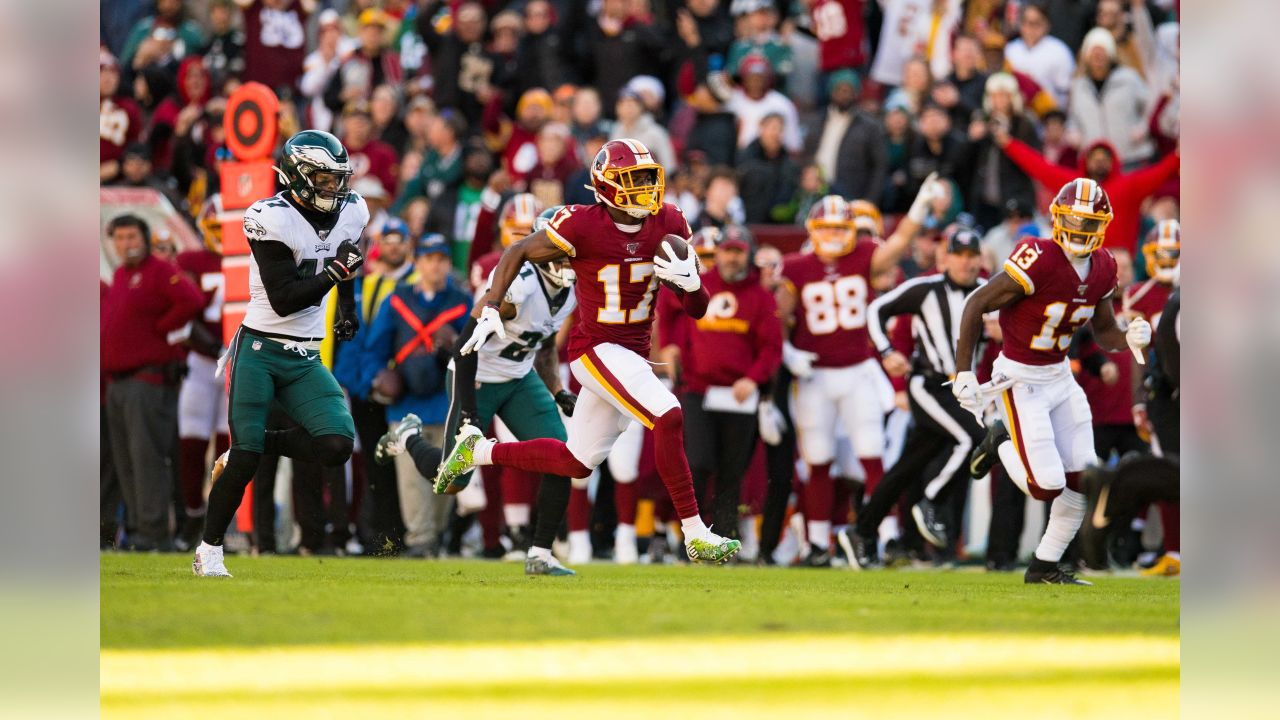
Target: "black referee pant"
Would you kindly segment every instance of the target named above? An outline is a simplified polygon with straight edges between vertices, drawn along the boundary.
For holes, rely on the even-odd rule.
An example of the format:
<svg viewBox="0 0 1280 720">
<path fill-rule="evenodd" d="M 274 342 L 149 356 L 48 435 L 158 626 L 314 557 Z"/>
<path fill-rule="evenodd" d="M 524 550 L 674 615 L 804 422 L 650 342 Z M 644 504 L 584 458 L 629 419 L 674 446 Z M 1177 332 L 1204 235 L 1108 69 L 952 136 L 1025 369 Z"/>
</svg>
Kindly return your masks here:
<svg viewBox="0 0 1280 720">
<path fill-rule="evenodd" d="M 703 408 L 704 394 L 686 393 L 681 397 L 685 434 L 685 448 L 699 505 L 710 518 L 717 534 L 729 538 L 737 538 L 742 479 L 754 453 L 758 434 L 758 418 L 755 412 L 747 414 L 712 411 Z M 711 476 L 715 476 L 715 491 L 713 500 L 706 497 Z"/>
<path fill-rule="evenodd" d="M 985 437 L 985 429 L 971 412 L 962 408 L 941 376 L 913 375 L 908 382 L 908 396 L 914 424 L 906 437 L 899 459 L 883 477 L 858 514 L 856 531 L 864 538 L 874 538 L 881 522 L 904 492 L 912 492 L 910 499 L 914 503 L 922 495 L 934 502 L 944 502 L 955 488 L 967 486 L 969 453 Z M 938 459 L 943 463 L 931 478 L 925 470 Z"/>
</svg>

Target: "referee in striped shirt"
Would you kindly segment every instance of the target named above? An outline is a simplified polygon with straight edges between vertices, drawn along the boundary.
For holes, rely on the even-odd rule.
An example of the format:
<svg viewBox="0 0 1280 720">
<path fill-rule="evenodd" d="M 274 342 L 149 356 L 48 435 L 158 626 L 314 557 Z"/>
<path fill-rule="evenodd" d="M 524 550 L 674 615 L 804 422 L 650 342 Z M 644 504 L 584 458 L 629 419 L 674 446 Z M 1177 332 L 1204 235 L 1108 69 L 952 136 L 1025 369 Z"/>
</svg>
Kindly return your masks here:
<svg viewBox="0 0 1280 720">
<path fill-rule="evenodd" d="M 912 506 L 912 514 L 924 539 L 942 549 L 954 541 L 942 507 L 952 492 L 967 488 L 967 459 L 972 448 L 984 438 L 985 430 L 976 417 L 959 405 L 946 384 L 955 373 L 954 349 L 965 298 L 983 282 L 980 278 L 980 238 L 972 229 L 956 226 L 947 232 L 942 272 L 913 278 L 873 302 L 868 309 L 868 330 L 887 372 L 894 377 L 909 373 L 908 396 L 914 423 L 903 445 L 900 458 L 884 476 L 858 515 L 852 549 L 859 566 L 865 568 L 878 566 L 877 527 L 905 491 L 920 499 Z M 891 346 L 884 327 L 891 317 L 909 315 L 916 349 L 911 362 Z"/>
</svg>

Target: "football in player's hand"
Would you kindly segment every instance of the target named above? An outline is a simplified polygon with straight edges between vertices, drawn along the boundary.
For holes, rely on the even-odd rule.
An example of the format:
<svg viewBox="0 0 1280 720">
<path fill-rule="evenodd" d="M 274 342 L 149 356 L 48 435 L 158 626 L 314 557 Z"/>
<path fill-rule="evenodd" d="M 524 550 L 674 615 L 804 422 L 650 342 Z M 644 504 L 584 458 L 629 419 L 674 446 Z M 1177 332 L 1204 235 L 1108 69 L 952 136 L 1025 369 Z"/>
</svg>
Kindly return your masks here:
<svg viewBox="0 0 1280 720">
<path fill-rule="evenodd" d="M 684 260 L 688 258 L 693 251 L 691 247 L 685 239 L 675 234 L 669 234 L 664 236 L 662 240 L 670 245 L 676 259 Z M 683 290 L 674 284 L 668 281 L 662 280 L 661 284 L 677 294 L 683 294 Z M 661 257 L 666 259 L 666 251 L 663 249 L 661 241 L 658 245 L 656 258 Z"/>
</svg>

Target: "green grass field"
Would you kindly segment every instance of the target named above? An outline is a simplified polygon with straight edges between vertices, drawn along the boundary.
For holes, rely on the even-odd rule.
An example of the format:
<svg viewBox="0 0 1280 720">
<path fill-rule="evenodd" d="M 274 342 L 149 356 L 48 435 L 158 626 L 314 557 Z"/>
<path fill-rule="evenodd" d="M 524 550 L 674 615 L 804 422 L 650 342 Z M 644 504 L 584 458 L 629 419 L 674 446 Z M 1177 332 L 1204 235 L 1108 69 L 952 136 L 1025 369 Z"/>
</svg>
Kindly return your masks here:
<svg viewBox="0 0 1280 720">
<path fill-rule="evenodd" d="M 691 710 L 701 718 L 796 717 L 840 712 L 844 717 L 918 717 L 946 705 L 948 716 L 1000 717 L 1171 716 L 1179 709 L 1178 582 L 1102 577 L 1093 588 L 1024 586 L 1020 576 L 961 572 L 859 572 L 746 568 L 585 566 L 577 578 L 526 578 L 517 564 L 359 559 L 229 558 L 234 580 L 194 578 L 186 556 L 106 554 L 101 557 L 101 692 L 103 717 L 422 717 L 430 715 L 534 717 L 647 717 Z"/>
</svg>

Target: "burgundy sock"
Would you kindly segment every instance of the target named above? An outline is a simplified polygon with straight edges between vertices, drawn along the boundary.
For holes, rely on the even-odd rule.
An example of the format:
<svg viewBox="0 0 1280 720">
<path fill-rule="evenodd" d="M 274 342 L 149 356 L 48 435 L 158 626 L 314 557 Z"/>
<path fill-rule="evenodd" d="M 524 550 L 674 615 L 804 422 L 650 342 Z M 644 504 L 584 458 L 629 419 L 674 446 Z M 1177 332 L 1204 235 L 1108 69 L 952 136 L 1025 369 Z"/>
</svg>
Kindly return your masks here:
<svg viewBox="0 0 1280 720">
<path fill-rule="evenodd" d="M 590 475 L 591 470 L 584 465 L 570 453 L 565 443 L 554 439 L 544 438 L 520 442 L 498 443 L 493 447 L 492 458 L 494 464 L 542 474 L 559 475 L 574 478 L 584 478 Z"/>
<path fill-rule="evenodd" d="M 690 470 L 684 448 L 683 413 L 677 406 L 660 417 L 654 425 L 655 443 L 655 458 L 658 471 L 680 519 L 692 518 L 698 515 L 698 506 Z"/>
<path fill-rule="evenodd" d="M 878 457 L 872 458 L 858 458 L 863 468 L 866 476 L 864 496 L 869 497 L 884 474 L 883 464 L 882 459 Z"/>
<path fill-rule="evenodd" d="M 502 495 L 504 504 L 531 505 L 536 494 L 536 490 L 542 474 L 513 468 L 506 468 L 502 474 Z"/>
<path fill-rule="evenodd" d="M 568 531 L 572 532 L 589 530 L 591 507 L 587 488 L 572 487 L 567 514 Z"/>
<path fill-rule="evenodd" d="M 205 505 L 203 489 L 206 474 L 205 459 L 208 446 L 208 439 L 190 438 L 181 438 L 180 443 L 180 465 L 181 487 L 184 505 L 188 515 L 195 516 L 203 513 Z"/>
<path fill-rule="evenodd" d="M 1166 502 L 1157 503 L 1160 513 L 1164 537 L 1164 552 L 1180 552 L 1180 505 Z"/>
<path fill-rule="evenodd" d="M 833 484 L 830 474 L 830 462 L 816 465 L 810 466 L 809 479 L 804 491 L 804 514 L 807 522 L 830 521 L 832 513 L 833 495 L 834 491 Z"/>
<path fill-rule="evenodd" d="M 481 526 L 484 549 L 490 549 L 499 547 L 503 521 L 502 498 L 501 490 L 504 480 L 505 473 L 510 472 L 507 468 L 488 468 L 486 474 L 484 489 L 486 496 L 486 507 L 477 515 Z"/>
<path fill-rule="evenodd" d="M 833 479 L 833 505 L 831 515 L 833 526 L 848 525 L 851 507 L 852 481 L 845 478 Z"/>
<path fill-rule="evenodd" d="M 637 495 L 636 483 L 615 483 L 615 504 L 617 520 L 620 524 L 634 525 L 636 521 Z"/>
</svg>

